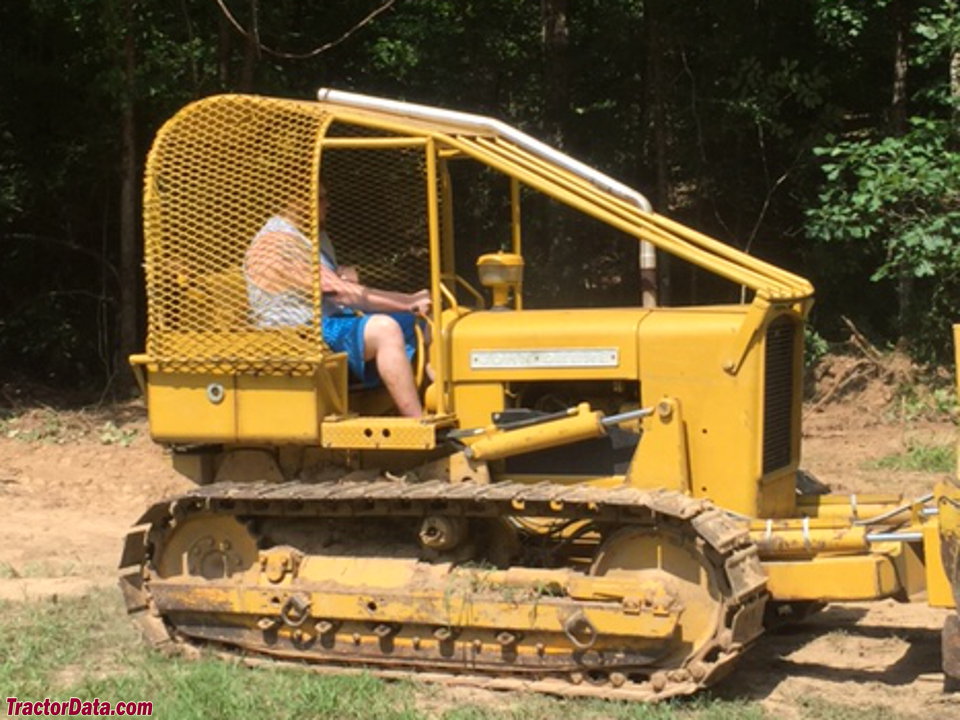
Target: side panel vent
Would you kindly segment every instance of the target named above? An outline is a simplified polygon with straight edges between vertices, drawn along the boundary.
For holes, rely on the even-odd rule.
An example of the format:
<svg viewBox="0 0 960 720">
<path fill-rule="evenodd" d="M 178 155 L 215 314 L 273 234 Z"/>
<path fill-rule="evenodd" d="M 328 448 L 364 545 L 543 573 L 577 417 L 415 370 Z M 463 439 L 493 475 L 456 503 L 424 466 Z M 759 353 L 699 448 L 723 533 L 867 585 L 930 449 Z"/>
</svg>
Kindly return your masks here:
<svg viewBox="0 0 960 720">
<path fill-rule="evenodd" d="M 790 463 L 793 433 L 794 357 L 796 338 L 796 321 L 788 316 L 782 316 L 769 324 L 765 339 L 765 370 L 763 412 L 763 452 L 762 471 L 764 475 Z"/>
</svg>

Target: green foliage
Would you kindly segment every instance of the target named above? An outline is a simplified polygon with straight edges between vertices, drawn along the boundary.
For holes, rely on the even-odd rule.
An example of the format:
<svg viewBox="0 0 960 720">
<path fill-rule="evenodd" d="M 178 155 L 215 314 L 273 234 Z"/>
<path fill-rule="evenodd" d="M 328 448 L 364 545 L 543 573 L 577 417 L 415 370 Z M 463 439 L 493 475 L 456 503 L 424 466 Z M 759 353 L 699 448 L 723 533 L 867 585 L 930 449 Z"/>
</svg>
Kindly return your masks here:
<svg viewBox="0 0 960 720">
<path fill-rule="evenodd" d="M 808 323 L 804 328 L 804 366 L 807 368 L 812 368 L 818 364 L 821 359 L 826 355 L 829 350 L 829 343 Z"/>
<path fill-rule="evenodd" d="M 950 320 L 960 317 L 960 294 L 956 293 L 960 279 L 960 153 L 955 148 L 951 123 L 912 117 L 909 132 L 901 136 L 862 137 L 851 139 L 828 138 L 828 144 L 813 151 L 820 158 L 824 181 L 816 205 L 807 211 L 807 233 L 814 241 L 835 246 L 834 253 L 856 260 L 874 283 L 886 282 L 889 289 L 887 315 L 897 315 L 899 299 L 890 282 L 900 283 L 900 307 L 901 312 L 910 311 L 909 319 L 898 331 L 910 339 L 922 360 L 948 360 L 944 338 L 948 336 Z M 904 278 L 913 278 L 913 288 L 904 296 Z"/>
<path fill-rule="evenodd" d="M 877 263 L 870 278 L 875 281 L 895 276 L 904 270 L 917 278 L 955 274 L 960 267 L 960 155 L 948 146 L 951 128 L 946 124 L 913 117 L 911 131 L 904 136 L 875 139 L 837 140 L 829 146 L 816 148 L 813 153 L 825 159 L 822 167 L 826 183 L 819 197 L 821 204 L 808 212 L 810 235 L 818 240 L 836 243 L 862 243 L 870 245 Z"/>
<path fill-rule="evenodd" d="M 819 0 L 815 7 L 815 21 L 818 32 L 826 41 L 833 45 L 847 49 L 852 48 L 856 40 L 863 34 L 869 18 L 869 8 L 864 3 L 853 0 Z"/>
<path fill-rule="evenodd" d="M 805 110 L 809 110 L 822 106 L 824 102 L 823 94 L 829 84 L 827 77 L 818 69 L 804 69 L 798 59 L 782 58 L 779 64 L 772 67 L 765 65 L 757 57 L 746 57 L 730 75 L 731 100 L 727 103 L 735 117 L 740 114 L 747 122 L 777 138 L 786 138 L 798 132 L 787 109 L 795 106 Z"/>
<path fill-rule="evenodd" d="M 113 419 L 104 419 L 103 413 L 94 410 L 64 411 L 43 407 L 20 412 L 0 410 L 0 437 L 16 440 L 27 443 L 56 444 L 61 445 L 92 437 L 104 445 L 119 445 L 126 448 L 139 436 L 139 430 L 135 427 L 126 426 L 120 421 Z"/>
<path fill-rule="evenodd" d="M 880 469 L 903 471 L 915 471 L 937 473 L 952 472 L 956 466 L 956 449 L 954 445 L 928 445 L 913 441 L 909 441 L 905 452 L 888 455 L 871 464 L 871 466 Z"/>
<path fill-rule="evenodd" d="M 915 30 L 918 39 L 917 48 L 914 54 L 916 63 L 922 65 L 932 65 L 943 61 L 945 56 L 960 47 L 960 4 L 955 0 L 942 0 L 942 2 L 918 8 Z"/>
<path fill-rule="evenodd" d="M 54 678 L 58 672 L 80 663 L 86 663 L 91 673 L 116 664 L 121 656 L 129 653 L 139 640 L 136 632 L 129 623 L 117 623 L 116 618 L 121 609 L 115 592 L 101 592 L 91 596 L 54 602 L 49 600 L 26 603 L 0 601 L 0 641 L 5 652 L 0 656 L 0 682 L 9 696 L 42 698 L 51 694 Z"/>
<path fill-rule="evenodd" d="M 952 377 L 945 380 L 933 378 L 926 382 L 912 384 L 899 388 L 895 398 L 897 419 L 906 421 L 925 420 L 942 421 L 946 419 L 957 421 L 958 409 L 957 390 Z"/>
<path fill-rule="evenodd" d="M 214 659 L 175 663 L 151 655 L 136 673 L 86 679 L 70 688 L 69 693 L 81 697 L 119 698 L 140 697 L 151 698 L 157 715 L 161 717 L 203 720 L 207 718 L 234 718 L 264 716 L 280 718 L 383 718 L 387 720 L 413 719 L 419 716 L 410 706 L 410 688 L 399 684 L 387 685 L 369 676 L 352 676 L 306 678 L 298 671 L 253 671 Z"/>
<path fill-rule="evenodd" d="M 58 413 L 50 409 L 44 409 L 32 415 L 27 423 L 23 417 L 11 417 L 0 420 L 0 432 L 4 437 L 30 443 L 38 442 L 62 444 L 66 438 L 67 429 Z"/>
<path fill-rule="evenodd" d="M 0 641 L 5 649 L 0 659 L 0 681 L 7 695 L 23 698 L 99 698 L 112 701 L 138 699 L 152 701 L 156 718 L 227 718 L 263 716 L 282 718 L 333 717 L 405 719 L 421 716 L 412 709 L 412 686 L 400 683 L 386 684 L 368 676 L 316 677 L 295 671 L 253 670 L 212 658 L 193 662 L 164 657 L 147 649 L 120 605 L 118 593 L 112 590 L 99 592 L 87 597 L 17 603 L 0 601 Z"/>
<path fill-rule="evenodd" d="M 108 421 L 100 427 L 99 436 L 100 442 L 105 445 L 119 445 L 123 447 L 128 447 L 138 435 L 138 430 L 135 428 L 125 428 L 119 427 L 112 421 Z"/>
<path fill-rule="evenodd" d="M 119 205 L 122 112 L 134 110 L 136 155 L 141 163 L 159 125 L 187 101 L 216 92 L 247 92 L 309 98 L 320 84 L 500 116 L 649 194 L 662 212 L 813 279 L 822 291 L 817 317 L 825 328 L 840 313 L 871 316 L 878 335 L 896 339 L 880 302 L 888 278 L 907 272 L 918 282 L 913 344 L 920 353 L 936 354 L 947 319 L 960 315 L 960 276 L 949 275 L 956 260 L 956 139 L 942 120 L 951 115 L 947 67 L 960 38 L 957 0 L 921 0 L 908 6 L 911 112 L 921 119 L 905 137 L 887 137 L 893 33 L 890 0 L 817 0 L 812 3 L 673 3 L 618 0 L 566 3 L 565 34 L 548 53 L 542 4 L 511 1 L 404 0 L 329 50 L 300 60 L 254 50 L 212 2 L 155 3 L 88 0 L 25 0 L 0 6 L 0 153 L 0 367 L 51 383 L 98 386 L 128 369 L 117 351 L 120 284 Z M 551 203 L 533 201 L 524 214 L 524 239 L 530 296 L 553 303 L 634 303 L 639 293 L 633 240 L 607 236 L 582 219 L 559 219 Z M 257 27 L 261 42 L 270 49 L 299 54 L 340 38 L 379 3 L 375 1 L 245 3 L 226 2 L 243 28 Z M 470 177 L 454 177 L 461 211 L 456 228 L 468 266 L 482 243 L 497 246 L 496 224 L 505 212 L 503 198 Z M 737 300 L 737 289 L 694 272 L 680 262 L 663 262 L 664 285 L 678 304 Z M 134 77 L 125 77 L 124 39 L 133 41 Z M 805 224 L 817 247 L 797 242 L 798 228 Z"/>
</svg>

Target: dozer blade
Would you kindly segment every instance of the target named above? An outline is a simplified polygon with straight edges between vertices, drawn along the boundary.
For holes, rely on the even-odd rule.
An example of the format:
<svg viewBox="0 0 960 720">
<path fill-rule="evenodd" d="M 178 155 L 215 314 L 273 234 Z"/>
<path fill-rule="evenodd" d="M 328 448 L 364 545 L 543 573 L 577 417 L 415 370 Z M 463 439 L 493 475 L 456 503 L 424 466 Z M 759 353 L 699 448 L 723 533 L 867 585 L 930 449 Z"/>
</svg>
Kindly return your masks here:
<svg viewBox="0 0 960 720">
<path fill-rule="evenodd" d="M 950 583 L 957 613 L 947 618 L 942 635 L 942 654 L 946 688 L 950 690 L 960 690 L 960 484 L 944 482 L 938 488 L 938 516 L 940 532 L 942 565 Z"/>
</svg>

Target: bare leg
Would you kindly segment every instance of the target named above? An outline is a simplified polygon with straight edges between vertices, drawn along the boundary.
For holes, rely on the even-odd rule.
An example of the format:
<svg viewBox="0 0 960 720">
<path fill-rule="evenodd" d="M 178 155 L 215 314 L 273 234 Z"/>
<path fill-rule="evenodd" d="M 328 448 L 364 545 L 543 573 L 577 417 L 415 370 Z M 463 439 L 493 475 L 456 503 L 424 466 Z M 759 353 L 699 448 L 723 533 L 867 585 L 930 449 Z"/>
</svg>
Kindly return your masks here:
<svg viewBox="0 0 960 720">
<path fill-rule="evenodd" d="M 412 369 L 406 354 L 402 329 L 394 319 L 386 315 L 373 314 L 369 319 L 364 328 L 365 360 L 375 360 L 380 377 L 402 415 L 409 417 L 421 417 L 422 407 L 415 384 Z"/>
<path fill-rule="evenodd" d="M 423 323 L 421 327 L 423 336 L 423 351 L 426 355 L 424 363 L 424 369 L 428 380 L 431 382 L 435 381 L 435 373 L 429 361 L 429 353 L 432 337 L 431 326 L 427 323 Z"/>
</svg>

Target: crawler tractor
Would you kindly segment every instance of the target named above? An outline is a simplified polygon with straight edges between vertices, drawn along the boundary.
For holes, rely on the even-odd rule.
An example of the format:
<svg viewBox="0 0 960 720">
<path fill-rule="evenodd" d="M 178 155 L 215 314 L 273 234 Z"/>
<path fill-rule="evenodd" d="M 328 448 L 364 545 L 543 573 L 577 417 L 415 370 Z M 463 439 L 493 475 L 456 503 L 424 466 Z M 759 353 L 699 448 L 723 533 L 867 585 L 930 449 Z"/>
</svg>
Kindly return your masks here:
<svg viewBox="0 0 960 720">
<path fill-rule="evenodd" d="M 721 678 L 776 617 L 795 617 L 832 601 L 919 597 L 944 608 L 956 604 L 960 572 L 960 488 L 951 481 L 915 502 L 896 495 L 831 496 L 799 472 L 803 325 L 814 296 L 811 283 L 655 213 L 640 194 L 497 120 L 325 89 L 315 102 L 233 95 L 205 98 L 182 109 L 159 131 L 146 164 L 144 206 L 148 325 L 146 352 L 130 359 L 147 398 L 151 434 L 197 488 L 149 508 L 126 538 L 120 580 L 127 606 L 153 644 L 173 648 L 203 647 L 319 668 L 569 695 L 651 700 L 695 692 Z M 360 385 L 322 335 L 321 229 L 335 241 L 341 261 L 357 267 L 362 283 L 407 291 L 428 287 L 433 302 L 412 365 L 426 411 L 422 418 L 398 417 L 385 390 Z M 741 303 L 670 307 L 640 301 L 640 283 L 615 307 L 569 307 L 562 294 L 538 306 L 524 289 L 523 232 L 552 233 L 550 247 L 598 270 L 581 287 L 642 275 L 636 267 L 656 250 L 729 286 Z M 291 202 L 306 210 L 299 229 L 309 246 L 313 279 L 309 322 L 264 326 L 251 313 L 243 259 L 259 227 Z M 960 676 L 960 623 L 952 616 L 944 632 L 944 669 Z M 324 229 L 316 207 L 324 187 L 332 198 Z M 584 231 L 573 252 L 572 226 Z"/>
</svg>

